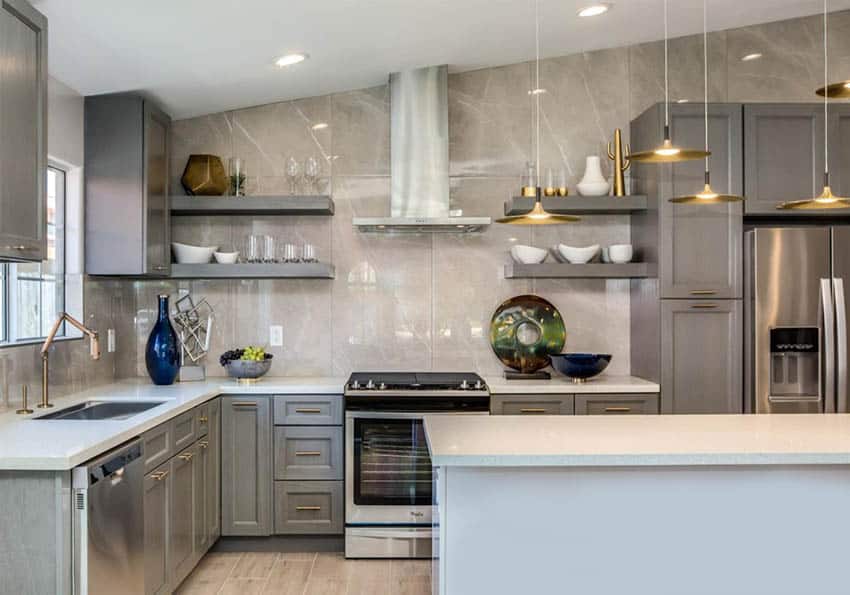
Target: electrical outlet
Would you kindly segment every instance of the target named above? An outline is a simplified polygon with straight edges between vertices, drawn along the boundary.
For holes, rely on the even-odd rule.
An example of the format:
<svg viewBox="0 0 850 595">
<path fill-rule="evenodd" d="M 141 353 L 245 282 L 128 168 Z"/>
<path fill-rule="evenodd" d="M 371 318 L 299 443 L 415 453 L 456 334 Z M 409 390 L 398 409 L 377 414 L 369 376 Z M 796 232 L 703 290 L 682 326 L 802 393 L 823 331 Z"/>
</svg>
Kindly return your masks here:
<svg viewBox="0 0 850 595">
<path fill-rule="evenodd" d="M 278 325 L 274 325 L 269 327 L 270 333 L 270 337 L 269 342 L 271 347 L 279 347 L 283 346 L 283 330 L 282 326 Z"/>
<path fill-rule="evenodd" d="M 111 328 L 107 330 L 107 353 L 114 353 L 116 350 L 116 335 L 114 329 Z"/>
</svg>

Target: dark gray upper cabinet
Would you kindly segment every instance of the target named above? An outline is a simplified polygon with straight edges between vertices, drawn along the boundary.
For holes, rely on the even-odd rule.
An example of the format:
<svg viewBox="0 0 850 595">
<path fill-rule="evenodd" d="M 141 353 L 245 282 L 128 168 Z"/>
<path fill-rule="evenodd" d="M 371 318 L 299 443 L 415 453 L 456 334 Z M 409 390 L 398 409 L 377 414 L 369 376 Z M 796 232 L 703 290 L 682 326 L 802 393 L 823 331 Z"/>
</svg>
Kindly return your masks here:
<svg viewBox="0 0 850 595">
<path fill-rule="evenodd" d="M 170 230 L 168 184 L 169 140 L 170 117 L 143 98 L 132 93 L 87 97 L 85 101 L 85 178 L 86 200 L 86 272 L 93 275 L 115 275 L 161 277 L 170 274 Z"/>
<path fill-rule="evenodd" d="M 46 257 L 46 183 L 47 159 L 47 19 L 23 0 L 1 0 L 0 13 L 0 261 L 40 261 Z"/>
<path fill-rule="evenodd" d="M 830 171 L 831 183 L 834 193 L 840 196 L 846 197 L 850 196 L 850 104 L 830 104 Z"/>
<path fill-rule="evenodd" d="M 747 214 L 778 215 L 800 215 L 799 212 L 777 210 L 777 205 L 784 201 L 804 199 L 819 195 L 823 187 L 824 155 L 824 121 L 823 104 L 749 104 L 744 106 L 745 190 L 747 199 L 745 208 Z M 818 214 L 808 211 L 806 215 Z"/>
<path fill-rule="evenodd" d="M 703 189 L 705 164 L 703 160 L 673 164 L 635 164 L 633 177 L 639 192 L 649 197 L 649 209 L 644 213 L 637 213 L 632 216 L 632 239 L 640 259 L 658 264 L 660 298 L 737 298 L 742 296 L 742 207 L 739 202 L 716 205 L 677 205 L 667 201 L 672 197 L 695 194 Z M 719 192 L 739 194 L 743 193 L 742 128 L 742 106 L 738 104 L 710 104 L 709 109 L 709 143 L 712 153 L 710 160 L 712 188 Z M 683 104 L 670 106 L 671 131 L 674 143 L 690 148 L 702 148 L 704 144 L 704 106 Z M 659 143 L 663 133 L 664 105 L 660 104 L 649 110 L 632 123 L 632 146 L 637 150 L 649 149 Z"/>
</svg>

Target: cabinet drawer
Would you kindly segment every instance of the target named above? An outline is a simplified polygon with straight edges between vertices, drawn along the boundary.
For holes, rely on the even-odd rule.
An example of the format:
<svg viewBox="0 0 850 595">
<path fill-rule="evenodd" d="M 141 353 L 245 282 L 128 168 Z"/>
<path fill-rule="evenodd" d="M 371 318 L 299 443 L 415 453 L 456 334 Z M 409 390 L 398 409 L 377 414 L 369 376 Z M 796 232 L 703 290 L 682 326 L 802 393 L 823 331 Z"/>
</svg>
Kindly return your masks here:
<svg viewBox="0 0 850 595">
<path fill-rule="evenodd" d="M 274 487 L 275 511 L 275 534 L 341 534 L 343 530 L 343 481 L 276 481 Z"/>
<path fill-rule="evenodd" d="M 575 415 L 625 415 L 658 414 L 659 410 L 658 394 L 597 394 L 593 395 L 575 395 Z"/>
<path fill-rule="evenodd" d="M 174 453 L 190 446 L 196 440 L 196 411 L 193 409 L 177 417 L 171 422 L 173 425 L 173 436 L 172 449 Z"/>
<path fill-rule="evenodd" d="M 156 467 L 170 459 L 173 453 L 173 442 L 172 438 L 173 428 L 172 421 L 168 421 L 146 432 L 142 436 L 145 461 L 145 472 L 149 472 Z"/>
<path fill-rule="evenodd" d="M 211 403 L 205 403 L 195 408 L 196 426 L 196 439 L 208 434 L 209 424 L 209 412 Z"/>
<path fill-rule="evenodd" d="M 283 426 L 274 428 L 274 470 L 276 480 L 343 480 L 343 427 L 301 427 Z"/>
<path fill-rule="evenodd" d="M 491 396 L 491 413 L 495 415 L 573 415 L 573 395 L 554 395 L 550 397 L 541 395 L 512 395 L 508 396 Z"/>
<path fill-rule="evenodd" d="M 274 425 L 343 425 L 343 403 L 341 395 L 287 395 L 274 397 Z"/>
</svg>

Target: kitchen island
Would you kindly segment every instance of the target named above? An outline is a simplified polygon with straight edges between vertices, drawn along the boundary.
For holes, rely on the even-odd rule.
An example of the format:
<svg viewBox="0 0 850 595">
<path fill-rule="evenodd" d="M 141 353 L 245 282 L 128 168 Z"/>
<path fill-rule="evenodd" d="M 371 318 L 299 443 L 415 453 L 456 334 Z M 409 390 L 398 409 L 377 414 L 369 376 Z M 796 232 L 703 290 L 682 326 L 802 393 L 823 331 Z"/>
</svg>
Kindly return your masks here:
<svg viewBox="0 0 850 595">
<path fill-rule="evenodd" d="M 850 415 L 714 416 L 533 417 L 503 416 L 496 417 L 428 416 L 424 424 L 436 476 L 435 584 L 443 595 L 486 593 L 490 595 L 524 593 L 547 594 L 640 595 L 847 594 L 845 543 L 850 532 Z"/>
</svg>

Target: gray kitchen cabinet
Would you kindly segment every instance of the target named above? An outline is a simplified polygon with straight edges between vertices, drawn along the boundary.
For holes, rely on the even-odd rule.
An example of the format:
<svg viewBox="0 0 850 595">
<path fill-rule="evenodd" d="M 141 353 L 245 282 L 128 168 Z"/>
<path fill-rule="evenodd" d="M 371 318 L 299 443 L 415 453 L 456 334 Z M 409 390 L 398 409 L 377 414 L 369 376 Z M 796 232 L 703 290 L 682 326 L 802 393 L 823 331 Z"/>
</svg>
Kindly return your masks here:
<svg viewBox="0 0 850 595">
<path fill-rule="evenodd" d="M 144 548 L 145 568 L 145 595 L 157 595 L 169 593 L 168 543 L 170 497 L 171 489 L 171 463 L 167 462 L 146 475 L 144 482 L 144 511 L 145 527 Z"/>
<path fill-rule="evenodd" d="M 344 479 L 343 460 L 343 429 L 340 425 L 336 427 L 318 426 L 282 426 L 274 428 L 274 480 L 340 480 Z"/>
<path fill-rule="evenodd" d="M 830 107 L 830 169 L 831 185 L 835 194 L 844 197 L 850 196 L 850 105 L 832 103 Z"/>
<path fill-rule="evenodd" d="M 743 306 L 741 300 L 661 300 L 661 367 L 662 413 L 696 414 L 701 413 L 743 413 L 742 363 L 743 359 Z"/>
<path fill-rule="evenodd" d="M 221 534 L 228 536 L 258 536 L 270 535 L 272 528 L 272 482 L 271 405 L 269 396 L 234 397 L 226 396 L 221 398 L 221 457 L 222 481 L 221 494 Z"/>
<path fill-rule="evenodd" d="M 195 563 L 194 554 L 194 513 L 195 501 L 194 497 L 195 467 L 197 456 L 197 448 L 193 446 L 176 455 L 172 460 L 171 471 L 171 493 L 169 513 L 169 543 L 168 547 L 169 573 L 172 585 L 177 585 L 188 575 Z"/>
<path fill-rule="evenodd" d="M 339 534 L 343 532 L 344 523 L 343 482 L 339 481 L 275 481 L 274 486 L 275 518 L 275 534 Z"/>
<path fill-rule="evenodd" d="M 148 472 L 170 459 L 173 455 L 173 425 L 171 420 L 143 433 L 142 438 L 144 446 L 145 471 Z"/>
<path fill-rule="evenodd" d="M 341 395 L 285 395 L 274 397 L 274 425 L 318 425 L 322 426 L 341 425 L 343 421 L 343 399 Z"/>
<path fill-rule="evenodd" d="M 170 274 L 171 253 L 168 184 L 169 142 L 170 118 L 147 100 L 135 94 L 114 94 L 85 97 L 86 273 L 94 275 L 111 275 L 161 277 Z"/>
<path fill-rule="evenodd" d="M 657 394 L 589 394 L 575 396 L 575 415 L 650 415 L 659 413 L 659 399 Z"/>
<path fill-rule="evenodd" d="M 196 427 L 197 415 L 194 409 L 182 414 L 172 420 L 172 439 L 173 437 L 172 450 L 174 454 L 181 450 L 188 447 L 196 441 Z"/>
<path fill-rule="evenodd" d="M 206 461 L 207 467 L 206 479 L 207 483 L 205 512 L 208 540 L 208 546 L 212 546 L 221 534 L 221 508 L 220 504 L 221 478 L 221 402 L 218 398 L 208 403 L 207 414 L 209 419 L 208 426 L 207 440 L 209 444 L 209 449 Z"/>
<path fill-rule="evenodd" d="M 745 188 L 746 199 L 745 213 L 778 216 L 799 214 L 792 211 L 780 211 L 775 208 L 780 202 L 807 198 L 820 194 L 823 187 L 824 155 L 824 112 L 822 103 L 806 104 L 748 104 L 744 106 Z"/>
<path fill-rule="evenodd" d="M 0 261 L 40 261 L 46 257 L 47 94 L 47 19 L 24 0 L 2 0 L 0 14 Z"/>
<path fill-rule="evenodd" d="M 206 438 L 200 438 L 195 446 L 195 452 L 197 459 L 194 463 L 193 492 L 193 545 L 194 559 L 193 566 L 203 556 L 209 544 L 209 537 L 207 517 L 207 492 L 210 488 L 209 483 L 209 461 L 210 457 L 209 442 Z"/>
<path fill-rule="evenodd" d="M 572 415 L 574 411 L 574 395 L 556 394 L 550 395 L 536 394 L 534 395 L 491 395 L 491 414 L 496 415 Z"/>
<path fill-rule="evenodd" d="M 740 298 L 743 292 L 742 271 L 742 224 L 743 208 L 739 202 L 714 205 L 673 204 L 668 199 L 678 196 L 691 195 L 702 190 L 704 183 L 704 160 L 671 164 L 634 164 L 633 179 L 637 191 L 649 196 L 649 210 L 632 215 L 632 239 L 638 259 L 657 264 L 660 298 Z M 743 194 L 742 123 L 742 106 L 738 104 L 710 104 L 709 109 L 709 129 L 711 180 L 712 188 L 717 192 Z M 670 119 L 672 135 L 677 144 L 701 149 L 704 145 L 704 110 L 701 105 L 671 105 Z M 654 146 L 661 137 L 663 126 L 663 103 L 650 109 L 632 123 L 632 148 L 640 150 Z"/>
</svg>

